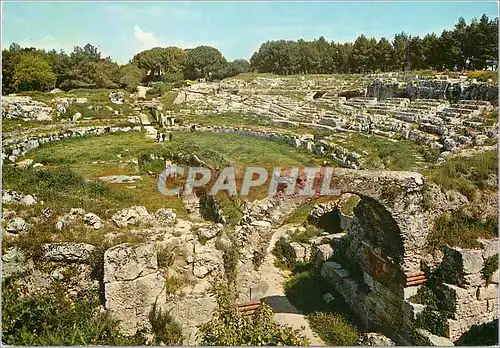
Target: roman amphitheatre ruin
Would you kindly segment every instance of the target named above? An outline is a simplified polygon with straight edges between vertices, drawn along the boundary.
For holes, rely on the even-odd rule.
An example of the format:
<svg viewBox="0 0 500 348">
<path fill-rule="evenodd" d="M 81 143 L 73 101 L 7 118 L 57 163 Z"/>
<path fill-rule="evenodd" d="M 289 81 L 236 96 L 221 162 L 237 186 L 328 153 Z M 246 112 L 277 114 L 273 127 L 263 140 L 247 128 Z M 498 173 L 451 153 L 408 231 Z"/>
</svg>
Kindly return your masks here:
<svg viewBox="0 0 500 348">
<path fill-rule="evenodd" d="M 459 345 L 469 333 L 498 321 L 498 229 L 496 224 L 498 212 L 498 85 L 455 74 L 422 75 L 407 73 L 284 76 L 248 73 L 214 82 L 197 81 L 156 96 L 141 85 L 135 93 L 122 90 L 83 90 L 22 93 L 2 97 L 3 246 L 3 277 L 13 279 L 9 285 L 27 294 L 42 293 L 58 282 L 70 298 L 87 291 L 99 297 L 99 309 L 118 321 L 119 332 L 128 336 L 143 332 L 150 341 L 155 328 L 150 319 L 153 308 L 166 311 L 182 330 L 182 344 L 199 345 L 199 326 L 211 320 L 218 301 L 210 290 L 214 283 L 234 281 L 237 305 L 264 301 L 273 308 L 275 322 L 301 330 L 311 345 L 328 345 L 329 339 L 318 329 L 320 318 L 341 314 L 359 345 Z M 247 166 L 274 167 L 332 166 L 341 196 L 268 196 L 266 189 L 256 188 L 247 196 L 231 196 L 221 191 L 214 197 L 199 189 L 189 196 L 163 196 L 157 189 L 158 177 L 165 168 L 165 160 L 180 166 L 206 166 L 216 175 L 223 167 L 234 166 L 238 176 Z M 157 141 L 157 133 L 173 134 L 171 140 Z M 237 255 L 233 264 L 229 255 Z"/>
</svg>

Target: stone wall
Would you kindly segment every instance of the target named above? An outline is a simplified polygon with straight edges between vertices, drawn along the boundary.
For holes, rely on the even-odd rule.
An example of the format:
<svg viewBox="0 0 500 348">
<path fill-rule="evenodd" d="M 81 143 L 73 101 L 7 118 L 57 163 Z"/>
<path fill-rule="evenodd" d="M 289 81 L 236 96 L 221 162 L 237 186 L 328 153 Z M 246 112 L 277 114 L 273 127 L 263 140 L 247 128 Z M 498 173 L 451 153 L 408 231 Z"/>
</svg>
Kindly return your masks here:
<svg viewBox="0 0 500 348">
<path fill-rule="evenodd" d="M 404 97 L 412 99 L 445 99 L 454 102 L 461 100 L 483 100 L 488 101 L 495 105 L 498 105 L 498 87 L 492 84 L 482 83 L 467 83 L 442 80 L 422 80 L 407 82 L 400 82 L 389 80 L 385 81 L 380 79 L 373 82 L 367 89 L 367 96 L 383 99 L 398 97 Z"/>
<path fill-rule="evenodd" d="M 490 241 L 483 241 L 483 249 L 464 249 L 457 247 L 446 247 L 443 260 L 441 265 L 447 274 L 452 276 L 457 284 L 449 284 L 445 283 L 438 285 L 437 292 L 443 300 L 445 308 L 451 313 L 451 317 L 446 323 L 447 336 L 454 341 L 459 338 L 474 325 L 486 323 L 498 318 L 498 289 L 498 268 L 493 274 L 489 282 L 484 279 L 482 272 L 485 265 L 485 260 L 491 257 L 498 257 L 498 238 Z"/>
<path fill-rule="evenodd" d="M 60 131 L 43 134 L 26 136 L 21 138 L 4 139 L 2 143 L 2 165 L 6 159 L 10 163 L 15 162 L 20 157 L 24 156 L 30 151 L 35 149 L 46 143 L 52 142 L 74 137 L 81 137 L 87 135 L 100 135 L 119 132 L 142 131 L 140 126 L 131 127 L 95 126 L 90 127 L 78 127 L 67 129 Z"/>
</svg>

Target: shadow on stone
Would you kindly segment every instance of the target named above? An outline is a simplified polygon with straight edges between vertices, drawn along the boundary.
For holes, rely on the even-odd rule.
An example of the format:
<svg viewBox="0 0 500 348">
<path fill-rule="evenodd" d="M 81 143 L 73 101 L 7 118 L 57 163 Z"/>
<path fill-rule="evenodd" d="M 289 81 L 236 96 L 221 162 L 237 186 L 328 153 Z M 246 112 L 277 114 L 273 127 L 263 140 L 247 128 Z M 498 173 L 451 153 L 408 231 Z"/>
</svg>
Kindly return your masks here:
<svg viewBox="0 0 500 348">
<path fill-rule="evenodd" d="M 273 295 L 275 296 L 271 296 L 263 298 L 262 301 L 269 305 L 273 310 L 276 313 L 283 313 L 300 314 L 300 312 L 294 307 L 292 305 L 285 296 Z"/>
</svg>

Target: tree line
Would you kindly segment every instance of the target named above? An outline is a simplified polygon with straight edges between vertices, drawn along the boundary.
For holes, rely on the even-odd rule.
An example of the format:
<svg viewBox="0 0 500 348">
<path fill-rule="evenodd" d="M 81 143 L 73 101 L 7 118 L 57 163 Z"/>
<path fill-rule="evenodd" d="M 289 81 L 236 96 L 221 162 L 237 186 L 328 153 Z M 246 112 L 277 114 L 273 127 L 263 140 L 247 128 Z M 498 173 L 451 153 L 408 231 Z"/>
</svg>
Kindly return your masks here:
<svg viewBox="0 0 500 348">
<path fill-rule="evenodd" d="M 468 25 L 463 18 L 459 19 L 453 30 L 444 30 L 439 37 L 434 33 L 428 34 L 422 38 L 418 36 L 411 37 L 403 32 L 395 35 L 391 42 L 386 37 L 378 40 L 361 35 L 352 43 L 341 43 L 329 42 L 323 37 L 313 41 L 288 41 L 282 40 L 265 42 L 253 55 L 250 60 L 252 68 L 260 72 L 280 74 L 320 74 L 343 73 L 360 73 L 430 69 L 437 70 L 466 70 L 482 70 L 489 67 L 496 68 L 496 62 L 498 55 L 498 18 L 491 20 L 484 14 L 479 20 L 473 19 Z"/>
<path fill-rule="evenodd" d="M 469 24 L 461 17 L 452 30 L 444 30 L 439 37 L 433 33 L 422 38 L 401 33 L 395 35 L 393 39 L 382 38 L 378 40 L 361 35 L 352 43 L 328 42 L 324 37 L 311 41 L 300 40 L 294 41 L 279 40 L 264 42 L 248 61 L 244 59 L 228 61 L 217 48 L 202 45 L 192 49 L 181 49 L 177 47 L 157 47 L 137 53 L 127 64 L 121 66 L 107 57 L 102 57 L 97 47 L 90 44 L 76 48 L 70 53 L 40 50 L 33 48 L 22 48 L 17 44 L 13 44 L 7 49 L 2 49 L 2 83 L 3 93 L 34 90 L 45 91 L 56 87 L 65 90 L 80 88 L 123 88 L 134 90 L 137 85 L 158 82 L 180 87 L 184 80 L 202 79 L 218 80 L 250 71 L 285 75 L 297 74 L 359 73 L 429 69 L 440 70 L 466 69 L 479 70 L 487 68 L 497 68 L 498 46 L 498 18 L 490 19 L 484 14 L 479 20 L 473 18 Z"/>
</svg>

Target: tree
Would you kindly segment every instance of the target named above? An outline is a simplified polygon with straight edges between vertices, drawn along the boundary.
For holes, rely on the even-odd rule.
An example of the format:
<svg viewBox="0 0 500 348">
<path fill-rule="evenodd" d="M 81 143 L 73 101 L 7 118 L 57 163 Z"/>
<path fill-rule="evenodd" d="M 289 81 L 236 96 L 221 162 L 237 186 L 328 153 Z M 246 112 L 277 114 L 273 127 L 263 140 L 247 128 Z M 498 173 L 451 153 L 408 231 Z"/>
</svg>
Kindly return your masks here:
<svg viewBox="0 0 500 348">
<path fill-rule="evenodd" d="M 118 82 L 120 86 L 126 89 L 131 92 L 135 90 L 139 85 L 142 81 L 142 79 L 146 76 L 146 72 L 142 69 L 141 69 L 135 64 L 130 63 L 120 67 L 119 72 L 120 78 L 119 76 Z"/>
<path fill-rule="evenodd" d="M 38 54 L 34 53 L 26 53 L 21 56 L 14 69 L 14 73 L 12 79 L 14 90 L 25 91 L 32 90 L 45 91 L 54 88 L 56 81 L 56 76 L 48 62 Z"/>
<path fill-rule="evenodd" d="M 268 305 L 264 304 L 260 308 L 253 319 L 249 317 L 243 317 L 234 305 L 234 299 L 227 286 L 216 286 L 214 290 L 217 299 L 218 307 L 214 312 L 212 320 L 199 326 L 199 330 L 201 338 L 201 345 L 216 346 L 240 346 L 244 345 L 255 346 L 305 346 L 310 343 L 301 335 L 299 330 L 294 330 L 290 327 L 280 325 L 275 323 L 273 319 L 274 314 L 272 310 Z"/>
<path fill-rule="evenodd" d="M 396 34 L 393 41 L 393 45 L 394 51 L 393 49 L 392 69 L 397 70 L 405 70 L 406 60 L 406 52 L 408 40 L 408 36 L 403 32 L 402 33 Z"/>
<path fill-rule="evenodd" d="M 185 67 L 185 77 L 192 80 L 200 78 L 210 78 L 214 74 L 215 74 L 223 68 L 226 62 L 220 51 L 215 48 L 208 46 L 199 46 L 188 51 Z"/>
<path fill-rule="evenodd" d="M 393 54 L 393 48 L 390 42 L 385 38 L 381 38 L 377 44 L 375 53 L 376 57 L 376 68 L 382 70 L 380 71 L 385 71 L 390 70 L 391 65 L 391 61 Z"/>
</svg>

